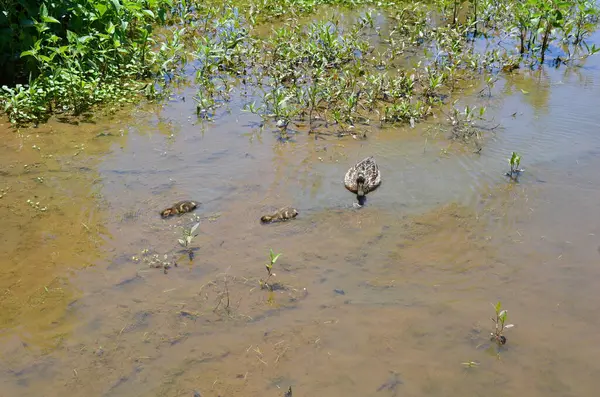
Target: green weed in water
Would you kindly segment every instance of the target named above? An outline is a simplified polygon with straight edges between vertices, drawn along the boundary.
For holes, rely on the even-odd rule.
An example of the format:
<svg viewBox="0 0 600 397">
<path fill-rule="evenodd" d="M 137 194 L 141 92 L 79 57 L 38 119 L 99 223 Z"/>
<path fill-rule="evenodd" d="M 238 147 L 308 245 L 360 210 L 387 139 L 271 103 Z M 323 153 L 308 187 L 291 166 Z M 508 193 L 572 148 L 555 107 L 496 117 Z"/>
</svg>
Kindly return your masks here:
<svg viewBox="0 0 600 397">
<path fill-rule="evenodd" d="M 503 310 L 502 306 L 500 301 L 496 305 L 492 305 L 495 311 L 495 316 L 491 318 L 494 323 L 494 329 L 491 335 L 491 340 L 496 342 L 499 345 L 503 345 L 507 343 L 507 339 L 504 335 L 505 330 L 513 327 L 513 324 L 506 324 L 507 314 L 507 310 Z"/>
<path fill-rule="evenodd" d="M 40 123 L 52 115 L 84 115 L 99 104 L 112 103 L 115 108 L 145 95 L 150 101 L 166 97 L 173 83 L 187 78 L 182 69 L 191 60 L 196 71 L 193 81 L 197 88 L 196 111 L 201 119 L 212 119 L 220 106 L 229 103 L 234 95 L 241 95 L 266 122 L 273 119 L 285 134 L 289 125 L 307 124 L 310 132 L 321 137 L 333 125 L 339 129 L 338 135 L 346 135 L 359 125 L 370 125 L 373 121 L 414 124 L 424 119 L 452 93 L 461 81 L 500 71 L 512 71 L 522 65 L 544 65 L 549 49 L 553 49 L 552 63 L 570 65 L 600 50 L 585 42 L 598 23 L 598 7 L 593 0 L 576 0 L 572 2 L 536 0 L 499 2 L 492 0 L 465 2 L 446 0 L 410 2 L 398 0 L 258 0 L 192 1 L 153 0 L 142 3 L 120 0 L 76 0 L 60 3 L 25 1 L 25 7 L 16 7 L 17 0 L 8 0 L 6 11 L 0 14 L 0 30 L 6 33 L 0 37 L 0 67 L 4 70 L 0 104 L 14 124 Z M 374 6 L 350 23 L 316 17 L 322 5 L 354 8 L 365 5 Z M 392 29 L 384 32 L 374 15 L 379 11 Z M 477 37 L 488 42 L 485 52 L 476 51 L 473 42 Z M 449 23 L 434 26 L 430 14 L 439 13 Z M 265 23 L 274 24 L 270 34 L 259 33 Z M 298 18 L 313 14 L 315 18 L 306 24 Z"/>
<path fill-rule="evenodd" d="M 198 222 L 188 229 L 184 228 L 182 232 L 183 236 L 178 241 L 179 245 L 184 248 L 188 252 L 189 260 L 192 261 L 194 254 L 192 249 L 191 244 L 193 240 L 198 234 L 194 234 L 198 227 L 199 227 L 200 223 Z"/>
<path fill-rule="evenodd" d="M 517 181 L 520 174 L 524 172 L 524 169 L 518 168 L 520 167 L 521 157 L 517 152 L 512 152 L 511 156 L 508 160 L 508 161 L 510 165 L 510 171 L 505 174 L 510 177 L 512 179 L 516 181 Z"/>
<path fill-rule="evenodd" d="M 268 277 L 264 280 L 261 279 L 259 282 L 261 289 L 268 289 L 272 292 L 273 291 L 273 287 L 269 282 L 270 278 L 276 276 L 276 274 L 272 272 L 273 266 L 281 255 L 281 253 L 277 254 L 274 253 L 272 249 L 271 248 L 269 253 L 270 261 L 270 262 L 265 265 L 267 271 Z"/>
</svg>

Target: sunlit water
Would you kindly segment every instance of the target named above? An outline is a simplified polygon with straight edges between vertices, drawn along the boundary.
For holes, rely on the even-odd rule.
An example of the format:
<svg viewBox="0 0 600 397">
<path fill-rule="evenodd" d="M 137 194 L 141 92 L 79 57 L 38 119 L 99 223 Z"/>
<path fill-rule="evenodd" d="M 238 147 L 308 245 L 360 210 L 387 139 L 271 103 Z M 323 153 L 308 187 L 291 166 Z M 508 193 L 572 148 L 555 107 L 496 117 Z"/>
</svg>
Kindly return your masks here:
<svg viewBox="0 0 600 397">
<path fill-rule="evenodd" d="M 295 396 L 455 396 L 591 396 L 596 393 L 600 371 L 596 346 L 599 304 L 600 214 L 600 167 L 599 58 L 590 58 L 582 69 L 526 72 L 496 83 L 490 98 L 474 94 L 461 101 L 487 107 L 486 118 L 494 129 L 477 155 L 434 134 L 435 120 L 412 128 L 387 128 L 370 132 L 366 140 L 328 138 L 316 140 L 302 129 L 287 143 L 278 142 L 274 127 L 256 128 L 257 118 L 241 111 L 238 97 L 211 123 L 197 121 L 192 89 L 183 90 L 172 101 L 153 107 L 143 106 L 94 125 L 71 126 L 57 123 L 16 133 L 5 129 L 0 158 L 3 227 L 0 232 L 0 253 L 2 318 L 0 375 L 2 396 L 192 396 L 195 389 L 204 396 L 281 395 L 292 384 Z M 349 166 L 370 154 L 379 162 L 384 182 L 360 210 L 353 208 L 354 197 L 343 188 L 342 178 Z M 201 222 L 194 262 L 182 259 L 166 273 L 134 259 L 145 249 L 161 254 L 176 252 L 182 226 L 190 227 L 198 216 Z M 490 350 L 492 304 L 500 300 L 509 311 L 509 322 L 516 323 L 498 357 Z M 282 255 L 275 266 L 275 279 L 287 287 L 272 297 L 259 287 L 270 248 Z M 173 202 L 190 198 L 203 203 L 194 214 L 162 221 L 157 212 Z M 260 215 L 284 205 L 294 205 L 301 213 L 293 222 L 266 226 L 259 223 Z M 517 185 L 503 177 L 512 150 L 520 151 L 525 172 Z M 26 200 L 38 202 L 48 210 L 34 209 Z M 470 360 L 480 364 L 470 369 L 461 364 Z"/>
</svg>

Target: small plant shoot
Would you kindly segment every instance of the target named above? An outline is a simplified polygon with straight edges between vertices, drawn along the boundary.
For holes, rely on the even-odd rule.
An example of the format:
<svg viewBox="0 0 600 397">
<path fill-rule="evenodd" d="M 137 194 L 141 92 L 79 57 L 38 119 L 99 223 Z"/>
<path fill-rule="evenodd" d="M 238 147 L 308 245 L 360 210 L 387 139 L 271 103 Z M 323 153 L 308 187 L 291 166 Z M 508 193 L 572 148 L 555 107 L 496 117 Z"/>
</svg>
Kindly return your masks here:
<svg viewBox="0 0 600 397">
<path fill-rule="evenodd" d="M 259 281 L 261 289 L 267 289 L 272 292 L 274 285 L 269 283 L 270 278 L 277 276 L 273 271 L 273 266 L 281 255 L 281 253 L 275 254 L 271 248 L 269 254 L 270 262 L 265 265 L 268 274 L 266 279 Z"/>
<path fill-rule="evenodd" d="M 193 248 L 192 250 L 191 245 L 193 239 L 199 234 L 194 234 L 200 224 L 199 222 L 195 224 L 189 229 L 184 228 L 182 234 L 183 234 L 182 238 L 178 239 L 178 244 L 182 247 L 187 251 L 190 261 L 192 261 L 194 256 Z"/>
<path fill-rule="evenodd" d="M 507 316 L 507 310 L 503 309 L 500 301 L 496 305 L 492 305 L 495 311 L 495 316 L 491 318 L 494 324 L 494 329 L 492 333 L 490 339 L 498 344 L 498 346 L 505 345 L 508 339 L 504 335 L 505 330 L 513 327 L 513 324 L 506 324 Z"/>
<path fill-rule="evenodd" d="M 509 161 L 510 168 L 510 172 L 508 172 L 504 175 L 511 177 L 510 178 L 515 181 L 518 181 L 518 177 L 524 172 L 524 169 L 519 168 L 521 159 L 520 155 L 516 152 L 512 152 L 512 154 L 508 161 Z"/>
</svg>

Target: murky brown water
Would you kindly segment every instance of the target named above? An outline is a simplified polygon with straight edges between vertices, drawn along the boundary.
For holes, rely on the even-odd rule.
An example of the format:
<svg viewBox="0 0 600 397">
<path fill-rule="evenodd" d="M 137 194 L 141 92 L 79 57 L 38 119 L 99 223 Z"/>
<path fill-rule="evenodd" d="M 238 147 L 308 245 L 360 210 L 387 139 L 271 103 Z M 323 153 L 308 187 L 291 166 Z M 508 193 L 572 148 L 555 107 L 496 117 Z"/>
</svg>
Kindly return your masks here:
<svg viewBox="0 0 600 397">
<path fill-rule="evenodd" d="M 280 143 L 268 128 L 261 132 L 253 127 L 254 116 L 239 112 L 236 100 L 210 124 L 196 123 L 193 102 L 174 100 L 161 106 L 141 107 L 94 123 L 75 126 L 57 123 L 16 133 L 1 125 L 0 168 L 0 206 L 4 227 L 0 231 L 0 396 L 192 396 L 195 389 L 203 396 L 278 396 L 292 384 L 295 396 L 595 396 L 600 368 L 596 339 L 600 325 L 600 267 L 600 170 L 599 58 L 591 58 L 581 70 L 524 73 L 498 82 L 491 98 L 472 96 L 463 101 L 488 106 L 488 116 L 500 124 L 480 155 L 461 150 L 433 131 L 431 122 L 414 129 L 382 129 L 363 141 L 350 138 L 318 140 L 299 132 L 292 142 Z M 353 198 L 340 183 L 348 166 L 368 155 L 376 155 L 385 182 L 361 210 L 352 209 Z M 201 223 L 195 261 L 182 260 L 166 274 L 132 258 L 145 249 L 162 254 L 176 252 L 181 229 L 199 219 Z M 501 300 L 516 326 L 507 332 L 508 342 L 498 357 L 489 350 L 491 303 Z M 276 279 L 286 287 L 272 296 L 258 287 L 270 249 L 283 254 L 275 266 Z M 162 207 L 188 197 L 204 203 L 195 213 L 164 221 L 157 214 Z M 265 226 L 257 222 L 261 214 L 284 205 L 295 205 L 301 212 L 294 222 Z M 517 186 L 502 178 L 512 149 L 521 152 L 526 172 Z M 466 369 L 462 362 L 480 362 L 478 367 Z M 193 90 L 178 93 L 191 98 Z"/>
</svg>

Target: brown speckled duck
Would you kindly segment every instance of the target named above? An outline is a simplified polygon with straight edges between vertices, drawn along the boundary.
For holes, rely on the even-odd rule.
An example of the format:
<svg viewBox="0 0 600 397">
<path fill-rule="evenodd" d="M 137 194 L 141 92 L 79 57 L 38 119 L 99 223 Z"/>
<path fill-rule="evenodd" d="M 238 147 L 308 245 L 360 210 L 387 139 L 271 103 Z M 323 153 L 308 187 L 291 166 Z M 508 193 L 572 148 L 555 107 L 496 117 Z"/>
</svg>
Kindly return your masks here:
<svg viewBox="0 0 600 397">
<path fill-rule="evenodd" d="M 181 215 L 192 211 L 198 207 L 198 203 L 194 201 L 185 200 L 187 201 L 181 201 L 176 203 L 171 207 L 165 209 L 160 212 L 161 218 L 166 218 L 170 217 L 174 215 Z"/>
<path fill-rule="evenodd" d="M 294 218 L 298 215 L 298 211 L 294 208 L 290 207 L 284 207 L 275 212 L 275 213 L 264 215 L 260 218 L 262 223 L 270 223 L 275 222 L 286 221 Z"/>
<path fill-rule="evenodd" d="M 381 173 L 372 155 L 362 160 L 348 170 L 344 179 L 344 184 L 347 190 L 356 194 L 359 201 L 359 203 L 364 202 L 366 194 L 378 188 L 381 183 Z"/>
</svg>

